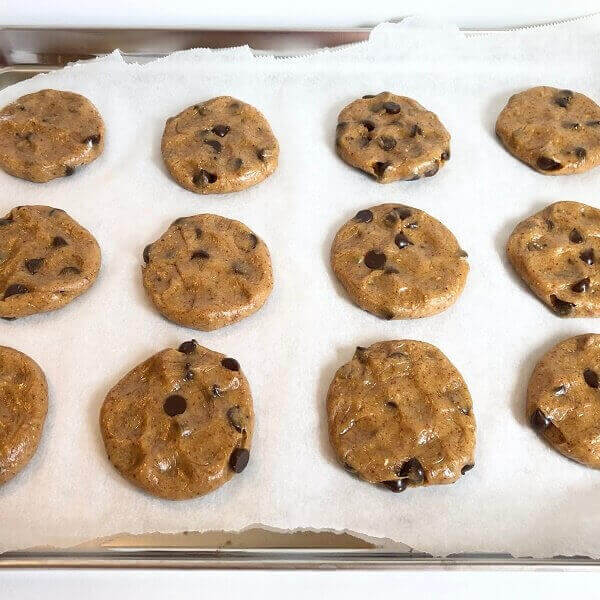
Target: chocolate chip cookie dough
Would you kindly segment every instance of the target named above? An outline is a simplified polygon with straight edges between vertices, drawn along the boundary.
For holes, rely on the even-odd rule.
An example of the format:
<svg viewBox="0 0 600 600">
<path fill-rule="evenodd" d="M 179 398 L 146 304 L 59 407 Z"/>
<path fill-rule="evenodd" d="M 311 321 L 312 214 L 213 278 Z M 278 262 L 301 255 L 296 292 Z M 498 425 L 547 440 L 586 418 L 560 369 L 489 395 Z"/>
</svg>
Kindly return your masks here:
<svg viewBox="0 0 600 600">
<path fill-rule="evenodd" d="M 400 319 L 425 317 L 441 312 L 455 302 L 465 286 L 468 271 L 467 254 L 462 250 L 453 234 L 441 223 L 423 211 L 399 204 L 382 204 L 359 212 L 338 231 L 331 247 L 331 264 L 335 274 L 355 303 L 365 310 L 386 319 Z"/>
<path fill-rule="evenodd" d="M 339 460 L 346 469 L 369 482 L 383 485 L 395 492 L 401 492 L 408 486 L 422 486 L 453 483 L 474 466 L 475 425 L 470 394 L 460 373 L 436 347 L 420 341 L 401 340 L 375 343 L 368 348 L 358 347 L 351 361 L 337 371 L 328 391 L 327 408 L 330 441 Z"/>
<path fill-rule="evenodd" d="M 26 466 L 37 450 L 46 416 L 48 396 L 46 380 L 41 368 L 27 355 L 8 347 L 0 346 L 0 486 L 12 478 Z"/>
<path fill-rule="evenodd" d="M 191 340 L 181 344 L 178 349 L 166 349 L 154 355 L 129 372 L 108 394 L 101 409 L 100 420 L 102 434 L 109 460 L 122 475 L 135 485 L 156 496 L 172 500 L 188 499 L 205 494 L 219 487 L 245 468 L 249 459 L 254 419 L 252 399 L 248 383 L 236 360 L 205 348 Z"/>
<path fill-rule="evenodd" d="M 600 256 L 600 210 L 584 204 L 564 201 L 549 206 L 518 224 L 508 240 L 507 249 L 508 258 L 517 272 L 535 294 L 558 315 L 574 317 L 600 317 L 600 276 L 596 262 Z"/>
<path fill-rule="evenodd" d="M 339 114 L 336 132 L 336 148 L 339 155 L 345 162 L 370 174 L 381 184 L 399 180 L 412 180 L 434 176 L 450 157 L 450 135 L 435 114 L 427 110 L 411 98 L 395 95 L 389 92 L 383 92 L 377 95 L 367 95 L 349 104 Z"/>
<path fill-rule="evenodd" d="M 585 334 L 563 340 L 551 349 L 537 364 L 530 379 L 527 395 L 527 417 L 533 428 L 537 431 L 560 453 L 585 465 L 600 469 L 600 334 Z"/>
<path fill-rule="evenodd" d="M 546 86 L 539 86 L 523 91 L 512 96 L 498 118 L 496 124 L 496 133 L 509 152 L 539 172 L 548 175 L 565 175 L 584 172 L 600 164 L 600 107 L 588 97 L 580 93 Z"/>
<path fill-rule="evenodd" d="M 21 206 L 15 208 L 0 221 L 0 317 L 10 319 L 53 310 L 62 307 L 86 291 L 94 282 L 99 272 L 101 259 L 99 246 L 93 236 L 62 210 L 46 206 Z"/>
<path fill-rule="evenodd" d="M 104 123 L 97 109 L 87 98 L 72 92 L 45 89 L 22 97 L 0 110 L 0 168 L 14 176 L 35 182 L 45 182 L 60 177 L 72 175 L 78 167 L 90 163 L 102 153 L 104 146 Z"/>
<path fill-rule="evenodd" d="M 243 190 L 262 181 L 274 172 L 277 166 L 279 150 L 278 143 L 266 119 L 256 108 L 229 96 L 221 96 L 190 107 L 167 121 L 162 138 L 162 153 L 165 164 L 171 175 L 182 187 L 199 194 L 227 193 Z"/>
<path fill-rule="evenodd" d="M 144 285 L 149 297 L 158 310 L 167 318 L 182 325 L 206 331 L 216 329 L 243 319 L 261 308 L 272 290 L 273 280 L 270 256 L 266 245 L 260 238 L 241 222 L 209 213 L 177 219 L 158 240 L 146 247 L 143 253 L 144 264 L 142 268 Z"/>
</svg>

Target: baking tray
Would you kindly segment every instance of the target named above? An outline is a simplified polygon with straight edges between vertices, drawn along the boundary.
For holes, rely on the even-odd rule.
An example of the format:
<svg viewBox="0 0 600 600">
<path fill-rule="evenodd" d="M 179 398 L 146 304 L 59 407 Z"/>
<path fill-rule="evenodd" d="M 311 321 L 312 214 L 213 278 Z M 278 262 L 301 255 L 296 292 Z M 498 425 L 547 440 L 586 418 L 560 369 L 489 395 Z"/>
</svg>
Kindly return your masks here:
<svg viewBox="0 0 600 600">
<path fill-rule="evenodd" d="M 251 528 L 239 533 L 220 532 L 134 535 L 118 535 L 67 549 L 41 548 L 0 554 L 0 568 L 87 568 L 266 569 L 388 569 L 407 570 L 454 569 L 600 570 L 600 561 L 586 556 L 559 556 L 543 559 L 492 553 L 456 554 L 441 558 L 416 551 L 402 544 L 383 539 L 367 539 L 347 533 L 313 532 L 281 532 L 258 528 Z M 277 30 L 229 31 L 221 30 L 0 28 L 0 89 L 37 74 L 60 68 L 73 61 L 89 59 L 109 53 L 119 48 L 127 61 L 146 62 L 176 51 L 199 47 L 223 48 L 248 44 L 255 52 L 286 56 L 367 40 L 371 29 L 366 27 L 347 29 Z M 465 30 L 469 36 L 513 30 Z"/>
</svg>

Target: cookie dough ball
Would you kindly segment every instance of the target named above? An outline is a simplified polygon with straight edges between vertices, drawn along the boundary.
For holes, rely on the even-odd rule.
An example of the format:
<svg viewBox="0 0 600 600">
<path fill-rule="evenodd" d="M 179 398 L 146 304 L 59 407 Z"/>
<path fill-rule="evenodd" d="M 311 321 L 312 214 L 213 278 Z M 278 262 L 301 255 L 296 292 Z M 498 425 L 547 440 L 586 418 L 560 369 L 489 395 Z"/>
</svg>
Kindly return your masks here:
<svg viewBox="0 0 600 600">
<path fill-rule="evenodd" d="M 166 166 L 174 180 L 186 189 L 199 194 L 229 193 L 242 190 L 261 182 L 274 172 L 277 166 L 279 151 L 278 143 L 265 117 L 254 107 L 229 96 L 221 96 L 190 107 L 167 121 L 162 138 L 162 155 Z"/>
<path fill-rule="evenodd" d="M 600 211 L 585 204 L 564 201 L 552 204 L 518 224 L 508 240 L 507 255 L 515 270 L 537 296 L 558 315 L 574 317 L 600 317 L 600 276 L 596 262 L 600 255 Z"/>
<path fill-rule="evenodd" d="M 145 264 L 142 269 L 144 286 L 151 301 L 166 318 L 185 326 L 207 331 L 216 329 L 243 319 L 261 308 L 272 290 L 273 280 L 270 256 L 266 244 L 241 222 L 208 213 L 177 219 L 158 240 L 146 247 L 143 254 Z"/>
<path fill-rule="evenodd" d="M 600 468 L 600 334 L 586 334 L 573 337 L 562 341 L 552 348 L 537 364 L 530 379 L 527 394 L 527 417 L 533 428 L 561 454 L 592 468 Z"/>
<path fill-rule="evenodd" d="M 15 208 L 0 221 L 0 317 L 10 319 L 53 310 L 64 306 L 83 293 L 94 283 L 100 269 L 101 258 L 99 246 L 93 236 L 61 209 L 44 206 L 21 206 Z"/>
<path fill-rule="evenodd" d="M 337 232 L 331 250 L 331 265 L 336 276 L 356 304 L 365 310 L 385 319 L 402 319 L 426 317 L 443 311 L 455 302 L 465 286 L 468 270 L 467 255 L 460 247 L 454 235 L 441 223 L 423 211 L 399 204 L 383 204 L 360 211 Z"/>
<path fill-rule="evenodd" d="M 121 475 L 137 486 L 158 497 L 173 500 L 187 499 L 206 494 L 216 489 L 244 470 L 249 460 L 254 420 L 252 398 L 248 383 L 236 360 L 198 345 L 194 339 L 181 344 L 178 349 L 166 349 L 154 355 L 133 369 L 110 390 L 101 408 L 100 426 L 109 460 Z"/>
<path fill-rule="evenodd" d="M 34 455 L 39 444 L 47 412 L 48 394 L 45 376 L 37 363 L 23 353 L 8 347 L 0 346 L 0 486 L 11 479 L 25 467 Z"/>
<path fill-rule="evenodd" d="M 498 118 L 496 124 L 496 133 L 509 152 L 539 172 L 548 175 L 566 175 L 584 172 L 600 164 L 600 107 L 592 100 L 583 94 L 566 89 L 561 89 L 545 86 L 539 86 L 523 91 L 512 96 Z"/>
<path fill-rule="evenodd" d="M 103 151 L 105 134 L 103 121 L 95 106 L 86 97 L 71 92 L 46 89 L 22 97 L 0 110 L 0 168 L 14 176 L 34 182 L 45 182 L 60 177 L 73 175 L 76 169 L 95 160 Z"/>
<path fill-rule="evenodd" d="M 339 113 L 336 134 L 336 148 L 339 155 L 345 162 L 370 174 L 380 183 L 387 183 L 398 180 L 412 180 L 434 176 L 450 157 L 450 135 L 435 114 L 425 109 L 417 102 L 410 98 L 383 92 L 377 95 L 368 95 L 349 104 Z"/>
<path fill-rule="evenodd" d="M 474 466 L 475 425 L 470 394 L 461 375 L 446 357 L 435 346 L 419 341 L 402 340 L 379 342 L 367 348 L 358 347 L 351 361 L 337 371 L 328 391 L 327 408 L 330 441 L 339 460 L 345 468 L 368 482 L 384 485 L 395 492 L 401 492 L 408 486 L 422 486 L 453 483 Z"/>
</svg>

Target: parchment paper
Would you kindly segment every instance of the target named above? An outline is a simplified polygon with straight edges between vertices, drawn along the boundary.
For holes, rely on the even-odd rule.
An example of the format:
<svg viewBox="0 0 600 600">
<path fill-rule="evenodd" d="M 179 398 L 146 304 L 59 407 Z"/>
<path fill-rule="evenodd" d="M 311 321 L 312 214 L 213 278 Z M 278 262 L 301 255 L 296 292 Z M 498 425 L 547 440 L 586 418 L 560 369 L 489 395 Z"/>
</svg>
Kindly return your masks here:
<svg viewBox="0 0 600 600">
<path fill-rule="evenodd" d="M 31 79 L 0 92 L 0 105 L 44 87 L 72 90 L 91 98 L 106 120 L 107 138 L 103 157 L 71 177 L 40 185 L 18 180 L 0 172 L 0 213 L 20 204 L 46 204 L 64 209 L 96 235 L 104 257 L 98 282 L 84 296 L 56 312 L 0 324 L 0 341 L 32 356 L 44 368 L 50 385 L 50 409 L 41 447 L 24 473 L 0 488 L 0 550 L 44 544 L 64 545 L 119 532 L 236 530 L 255 524 L 285 529 L 304 528 L 343 530 L 391 538 L 437 555 L 453 552 L 504 551 L 519 555 L 600 554 L 600 473 L 568 461 L 544 444 L 524 422 L 525 387 L 535 362 L 558 340 L 579 333 L 600 331 L 598 319 L 558 319 L 531 295 L 512 272 L 503 254 L 507 236 L 518 221 L 553 201 L 569 199 L 599 206 L 600 169 L 571 177 L 545 177 L 524 166 L 502 148 L 492 132 L 496 116 L 512 92 L 542 84 L 581 91 L 600 101 L 600 20 L 591 19 L 559 27 L 467 38 L 456 29 L 412 19 L 403 24 L 378 26 L 367 44 L 291 59 L 255 58 L 247 47 L 228 51 L 193 50 L 144 65 L 128 64 L 118 54 Z M 106 460 L 98 425 L 99 408 L 108 390 L 130 369 L 153 353 L 191 338 L 240 360 L 254 393 L 257 424 L 249 468 L 215 493 L 193 501 L 171 502 L 152 498 L 127 483 Z M 463 373 L 473 397 L 478 430 L 476 468 L 454 485 L 414 489 L 398 496 L 354 479 L 335 463 L 326 435 L 325 395 L 334 371 L 351 357 L 355 346 L 404 337 L 435 343 Z M 438 316 L 416 321 L 382 321 L 352 305 L 329 268 L 329 248 L 336 230 L 360 209 L 384 202 L 399 202 L 422 208 L 449 226 L 468 253 L 471 270 L 464 293 L 454 306 Z M 266 240 L 274 262 L 275 288 L 263 310 L 236 325 L 210 333 L 196 332 L 165 321 L 146 299 L 141 280 L 142 248 L 161 234 L 175 217 L 209 211 L 241 220 Z M 183 190 L 168 177 L 159 152 L 164 121 L 189 105 L 222 94 L 231 94 L 258 107 L 268 118 L 281 144 L 280 168 L 267 181 L 247 191 L 231 195 L 202 197 Z M 410 96 L 438 114 L 452 135 L 452 158 L 436 177 L 381 186 L 339 160 L 334 151 L 335 116 L 354 97 L 384 90 Z"/>
</svg>

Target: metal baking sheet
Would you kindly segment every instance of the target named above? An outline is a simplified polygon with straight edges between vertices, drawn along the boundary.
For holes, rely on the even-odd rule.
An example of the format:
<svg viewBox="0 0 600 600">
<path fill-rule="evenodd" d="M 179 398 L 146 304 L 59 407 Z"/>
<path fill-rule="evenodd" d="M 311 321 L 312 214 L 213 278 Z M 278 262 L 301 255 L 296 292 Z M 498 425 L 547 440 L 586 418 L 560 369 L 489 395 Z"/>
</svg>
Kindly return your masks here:
<svg viewBox="0 0 600 600">
<path fill-rule="evenodd" d="M 584 556 L 559 556 L 543 559 L 484 553 L 451 555 L 444 558 L 433 557 L 389 540 L 365 539 L 348 533 L 340 534 L 308 531 L 288 533 L 255 528 L 238 533 L 221 532 L 133 535 L 116 535 L 107 539 L 97 540 L 69 549 L 41 548 L 0 554 L 0 568 L 98 568 L 285 569 L 465 569 L 594 570 L 600 568 L 600 561 Z M 367 40 L 370 28 L 287 31 L 227 31 L 120 29 L 54 29 L 0 28 L 0 89 L 42 72 L 60 68 L 69 62 L 88 59 L 120 49 L 129 60 L 143 62 L 180 50 L 196 47 L 222 48 L 247 44 L 255 51 L 283 56 Z M 475 35 L 489 32 L 472 30 Z"/>
</svg>

